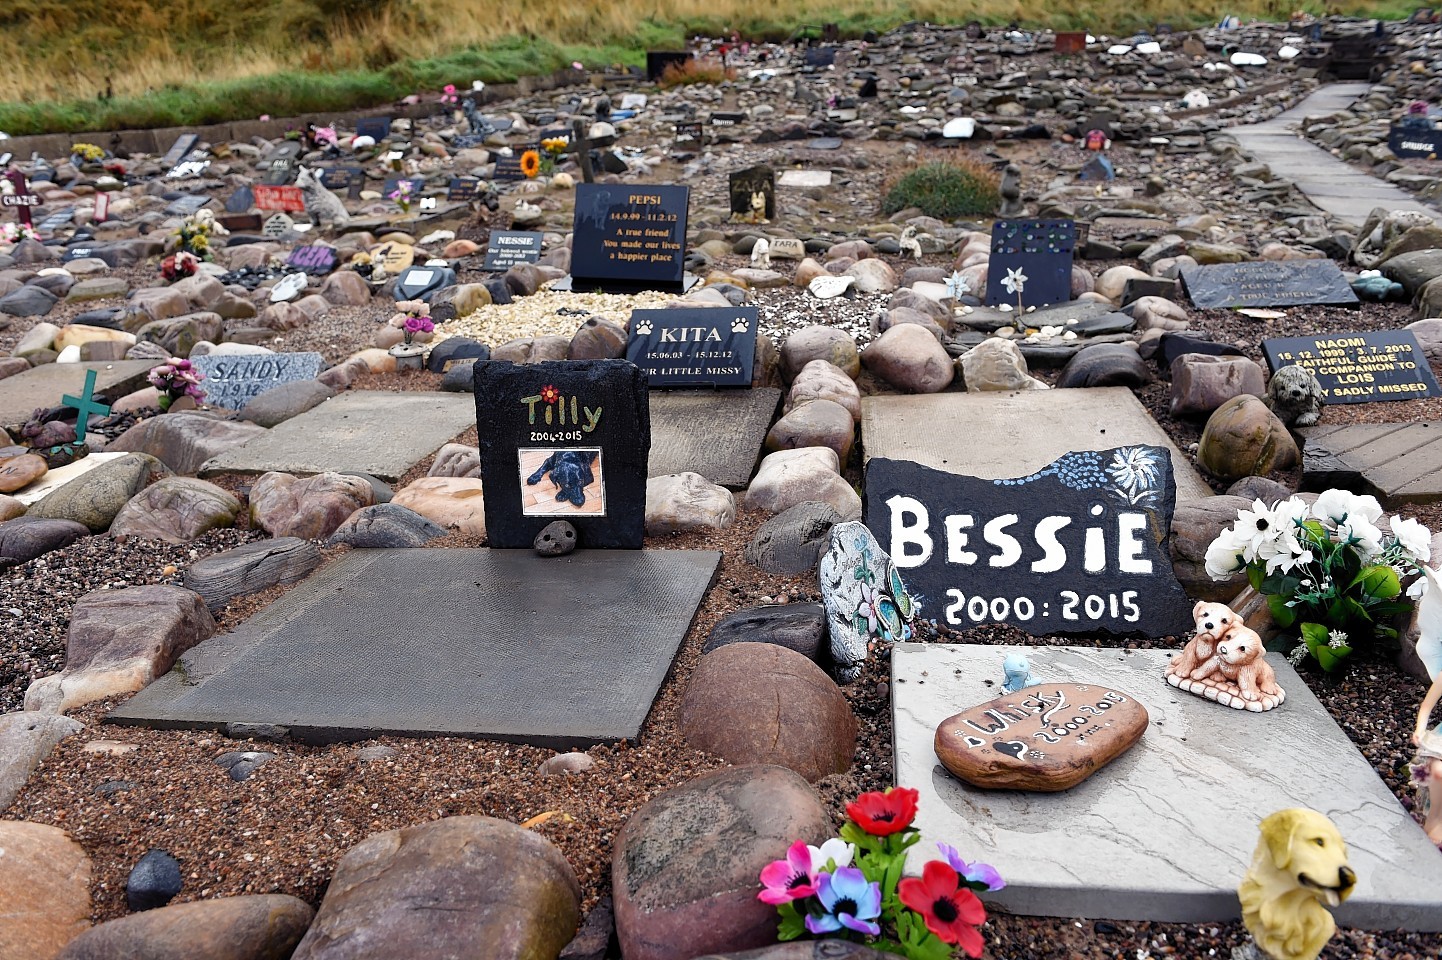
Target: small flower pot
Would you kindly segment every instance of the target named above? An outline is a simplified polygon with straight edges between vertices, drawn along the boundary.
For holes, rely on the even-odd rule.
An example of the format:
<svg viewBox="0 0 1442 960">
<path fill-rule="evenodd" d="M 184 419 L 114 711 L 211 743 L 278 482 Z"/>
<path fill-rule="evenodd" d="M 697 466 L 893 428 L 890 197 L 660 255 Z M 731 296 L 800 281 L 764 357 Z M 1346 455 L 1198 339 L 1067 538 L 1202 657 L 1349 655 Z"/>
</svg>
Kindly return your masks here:
<svg viewBox="0 0 1442 960">
<path fill-rule="evenodd" d="M 396 372 L 406 372 L 419 371 L 424 369 L 425 349 L 422 345 L 413 343 L 402 343 L 391 347 L 388 352 L 396 361 Z"/>
</svg>

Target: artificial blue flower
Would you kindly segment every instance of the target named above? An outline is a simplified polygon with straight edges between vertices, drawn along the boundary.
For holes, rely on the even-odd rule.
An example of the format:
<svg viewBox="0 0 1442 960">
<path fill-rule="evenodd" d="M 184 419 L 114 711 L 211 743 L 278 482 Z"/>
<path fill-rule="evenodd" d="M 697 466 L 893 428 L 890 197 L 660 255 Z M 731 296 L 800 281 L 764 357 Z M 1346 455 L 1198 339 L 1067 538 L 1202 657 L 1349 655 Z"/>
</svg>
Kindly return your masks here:
<svg viewBox="0 0 1442 960">
<path fill-rule="evenodd" d="M 977 862 L 968 864 L 955 848 L 945 843 L 938 842 L 937 847 L 948 863 L 960 876 L 967 885 L 985 885 L 985 890 L 992 891 L 1003 889 L 1006 884 L 996 869 L 988 864 Z"/>
<path fill-rule="evenodd" d="M 805 922 L 807 929 L 813 934 L 831 933 L 846 929 L 875 936 L 880 935 L 880 925 L 874 921 L 881 913 L 881 895 L 879 884 L 868 882 L 860 869 L 844 866 L 833 874 L 821 873 L 817 876 L 816 896 L 825 912 L 819 916 L 807 915 Z"/>
</svg>

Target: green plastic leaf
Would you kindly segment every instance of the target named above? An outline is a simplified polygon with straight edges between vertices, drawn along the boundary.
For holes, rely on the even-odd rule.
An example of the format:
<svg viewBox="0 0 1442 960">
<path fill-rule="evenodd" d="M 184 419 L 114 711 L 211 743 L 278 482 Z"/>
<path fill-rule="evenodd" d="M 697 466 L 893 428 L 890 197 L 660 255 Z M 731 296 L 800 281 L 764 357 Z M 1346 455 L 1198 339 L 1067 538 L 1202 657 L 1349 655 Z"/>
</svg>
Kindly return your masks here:
<svg viewBox="0 0 1442 960">
<path fill-rule="evenodd" d="M 1267 595 L 1268 606 L 1274 621 L 1280 628 L 1285 629 L 1290 628 L 1296 621 L 1296 615 L 1293 609 L 1286 605 L 1287 598 L 1279 595 Z"/>
<path fill-rule="evenodd" d="M 1247 569 L 1248 579 L 1250 584 L 1255 591 L 1262 592 L 1262 584 L 1265 576 L 1263 567 L 1258 564 L 1250 564 Z"/>
<path fill-rule="evenodd" d="M 1378 564 L 1363 568 L 1351 582 L 1350 587 L 1360 587 L 1367 595 L 1382 599 L 1390 599 L 1401 594 L 1401 585 L 1396 571 L 1391 566 Z"/>
<path fill-rule="evenodd" d="M 777 935 L 779 941 L 788 941 L 798 939 L 807 933 L 803 916 L 796 908 L 794 902 L 789 902 L 778 906 L 778 912 L 781 918 Z"/>
<path fill-rule="evenodd" d="M 1309 649 L 1315 654 L 1319 647 L 1325 648 L 1328 642 L 1330 632 L 1326 624 L 1314 623 L 1303 623 L 1300 628 L 1302 636 Z"/>
</svg>

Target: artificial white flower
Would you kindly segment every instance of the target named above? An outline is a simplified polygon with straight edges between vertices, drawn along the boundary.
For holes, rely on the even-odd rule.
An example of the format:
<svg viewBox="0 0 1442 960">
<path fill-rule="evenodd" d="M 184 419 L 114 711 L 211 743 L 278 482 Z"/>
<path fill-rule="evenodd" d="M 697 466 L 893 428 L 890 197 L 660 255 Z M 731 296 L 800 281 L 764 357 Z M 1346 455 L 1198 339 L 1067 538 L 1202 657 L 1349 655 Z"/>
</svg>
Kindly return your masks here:
<svg viewBox="0 0 1442 960">
<path fill-rule="evenodd" d="M 1286 659 L 1294 666 L 1300 666 L 1307 656 L 1309 651 L 1305 642 L 1300 642 L 1286 655 Z"/>
<path fill-rule="evenodd" d="M 1365 562 L 1381 552 L 1382 533 L 1376 525 L 1360 514 L 1350 514 L 1344 522 L 1338 524 L 1335 536 L 1338 542 L 1350 543 L 1354 545 Z"/>
<path fill-rule="evenodd" d="M 1246 553 L 1249 560 L 1261 555 L 1264 548 L 1280 536 L 1290 532 L 1286 527 L 1279 525 L 1273 511 L 1259 498 L 1253 501 L 1252 509 L 1240 511 L 1233 530 L 1238 541 L 1246 546 Z"/>
<path fill-rule="evenodd" d="M 1312 508 L 1312 516 L 1316 519 L 1335 526 L 1345 523 L 1348 519 L 1359 517 L 1374 525 L 1382 516 L 1382 509 L 1375 497 L 1356 495 L 1348 491 L 1339 489 L 1330 489 L 1320 494 Z"/>
<path fill-rule="evenodd" d="M 1246 568 L 1246 561 L 1243 555 L 1244 545 L 1232 531 L 1224 531 L 1209 547 L 1205 556 L 1205 571 L 1215 580 L 1224 580 Z"/>
<path fill-rule="evenodd" d="M 837 869 L 850 865 L 854 856 L 856 849 L 854 845 L 846 842 L 838 837 L 832 837 L 826 841 L 819 847 L 807 845 L 811 860 L 813 873 L 822 871 L 826 869 L 828 861 L 832 861 Z"/>
<path fill-rule="evenodd" d="M 1406 594 L 1409 598 L 1415 601 L 1419 601 L 1426 593 L 1429 587 L 1429 578 L 1424 572 L 1423 575 L 1418 576 L 1414 582 L 1408 586 Z M 1433 577 L 1442 576 L 1442 569 L 1431 571 Z"/>
<path fill-rule="evenodd" d="M 1432 531 L 1415 519 L 1393 516 L 1391 523 L 1392 531 L 1399 544 L 1410 556 L 1423 563 L 1429 562 L 1431 554 L 1430 550 Z"/>
<path fill-rule="evenodd" d="M 1297 566 L 1313 562 L 1314 554 L 1295 537 L 1289 534 L 1272 543 L 1273 552 L 1266 557 L 1266 573 L 1271 574 L 1278 572 L 1289 573 Z"/>
<path fill-rule="evenodd" d="M 1338 649 L 1346 645 L 1348 634 L 1344 631 L 1333 629 L 1329 631 L 1328 647 L 1334 649 Z"/>
<path fill-rule="evenodd" d="M 1022 272 L 1022 268 L 1016 268 L 1014 269 L 1008 269 L 1005 277 L 1001 282 L 1003 286 L 1007 289 L 1008 293 L 1015 295 L 1023 291 L 1025 283 L 1029 278 Z"/>
<path fill-rule="evenodd" d="M 1293 532 L 1308 519 L 1308 507 L 1306 502 L 1295 496 L 1276 504 L 1272 509 L 1272 513 L 1278 524 L 1282 529 Z"/>
</svg>

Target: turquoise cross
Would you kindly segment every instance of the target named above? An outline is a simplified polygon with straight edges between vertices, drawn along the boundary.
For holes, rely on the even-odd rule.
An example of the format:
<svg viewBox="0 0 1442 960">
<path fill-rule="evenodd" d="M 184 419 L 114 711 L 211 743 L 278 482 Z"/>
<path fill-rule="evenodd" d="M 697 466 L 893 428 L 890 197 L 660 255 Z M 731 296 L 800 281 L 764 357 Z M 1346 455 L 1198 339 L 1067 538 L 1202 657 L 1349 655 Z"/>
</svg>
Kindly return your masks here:
<svg viewBox="0 0 1442 960">
<path fill-rule="evenodd" d="M 89 417 L 94 414 L 107 415 L 112 411 L 110 406 L 96 401 L 93 397 L 96 374 L 95 369 L 87 369 L 83 395 L 79 398 L 68 395 L 62 395 L 62 405 L 74 408 L 79 414 L 75 430 L 77 441 L 83 441 L 87 430 Z"/>
</svg>

